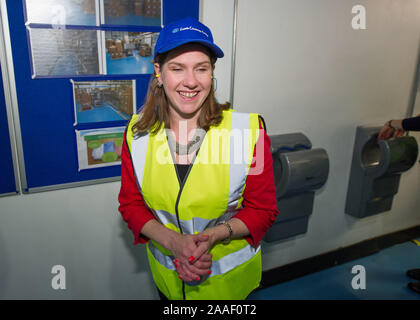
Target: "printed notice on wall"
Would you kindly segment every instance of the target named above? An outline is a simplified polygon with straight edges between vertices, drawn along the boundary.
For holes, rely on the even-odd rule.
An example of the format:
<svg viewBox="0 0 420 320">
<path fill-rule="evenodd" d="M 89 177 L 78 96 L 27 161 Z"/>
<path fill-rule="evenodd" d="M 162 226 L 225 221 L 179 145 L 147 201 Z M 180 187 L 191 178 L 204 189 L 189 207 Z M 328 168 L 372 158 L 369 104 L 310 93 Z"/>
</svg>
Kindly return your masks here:
<svg viewBox="0 0 420 320">
<path fill-rule="evenodd" d="M 125 127 L 117 127 L 115 128 L 105 128 L 89 130 L 76 130 L 76 134 L 78 155 L 78 171 L 89 169 L 112 166 L 121 164 L 121 154 Z"/>
</svg>

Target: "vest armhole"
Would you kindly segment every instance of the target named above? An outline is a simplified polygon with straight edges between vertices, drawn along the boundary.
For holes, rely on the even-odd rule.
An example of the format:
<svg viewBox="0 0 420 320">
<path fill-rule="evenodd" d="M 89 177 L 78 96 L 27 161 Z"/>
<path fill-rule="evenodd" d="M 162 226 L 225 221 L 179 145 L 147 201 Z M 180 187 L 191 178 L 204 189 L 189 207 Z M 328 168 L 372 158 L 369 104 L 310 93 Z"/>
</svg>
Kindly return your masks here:
<svg viewBox="0 0 420 320">
<path fill-rule="evenodd" d="M 258 115 L 258 118 L 261 124 L 261 125 L 266 133 L 267 133 L 266 124 L 262 116 Z"/>
</svg>

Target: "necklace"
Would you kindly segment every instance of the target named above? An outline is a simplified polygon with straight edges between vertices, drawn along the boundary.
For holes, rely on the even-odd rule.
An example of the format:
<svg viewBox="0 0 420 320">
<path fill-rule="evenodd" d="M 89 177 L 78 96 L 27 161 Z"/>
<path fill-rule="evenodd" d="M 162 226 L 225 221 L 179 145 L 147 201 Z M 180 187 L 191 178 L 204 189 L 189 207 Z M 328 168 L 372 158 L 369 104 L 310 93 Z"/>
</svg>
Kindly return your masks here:
<svg viewBox="0 0 420 320">
<path fill-rule="evenodd" d="M 196 130 L 193 137 L 190 142 L 186 145 L 180 144 L 175 140 L 174 136 L 171 132 L 167 132 L 168 141 L 170 149 L 179 155 L 186 155 L 190 154 L 198 149 L 205 134 L 204 130 Z"/>
</svg>

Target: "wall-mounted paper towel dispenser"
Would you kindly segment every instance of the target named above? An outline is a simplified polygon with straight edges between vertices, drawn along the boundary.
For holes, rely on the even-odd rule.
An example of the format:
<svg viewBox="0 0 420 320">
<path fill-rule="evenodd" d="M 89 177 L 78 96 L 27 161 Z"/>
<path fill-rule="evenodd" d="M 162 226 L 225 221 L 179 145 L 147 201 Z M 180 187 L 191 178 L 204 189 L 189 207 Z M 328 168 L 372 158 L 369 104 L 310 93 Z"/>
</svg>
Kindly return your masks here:
<svg viewBox="0 0 420 320">
<path fill-rule="evenodd" d="M 418 152 L 418 147 L 416 139 L 410 136 L 406 136 L 395 139 L 383 140 L 376 140 L 381 127 L 369 126 L 357 126 L 349 183 L 346 202 L 345 213 L 358 218 L 362 218 L 390 210 L 392 206 L 393 197 L 398 191 L 400 177 L 401 173 L 410 169 L 414 164 L 417 158 Z"/>
<path fill-rule="evenodd" d="M 309 139 L 301 133 L 294 133 L 289 134 L 270 136 L 273 160 L 273 168 L 275 181 L 277 204 L 279 213 L 274 224 L 267 232 L 264 239 L 266 242 L 270 242 L 285 239 L 299 234 L 306 233 L 309 217 L 312 213 L 315 191 L 323 186 L 328 178 L 329 168 L 329 161 L 327 153 L 324 149 L 312 149 L 312 145 Z"/>
</svg>

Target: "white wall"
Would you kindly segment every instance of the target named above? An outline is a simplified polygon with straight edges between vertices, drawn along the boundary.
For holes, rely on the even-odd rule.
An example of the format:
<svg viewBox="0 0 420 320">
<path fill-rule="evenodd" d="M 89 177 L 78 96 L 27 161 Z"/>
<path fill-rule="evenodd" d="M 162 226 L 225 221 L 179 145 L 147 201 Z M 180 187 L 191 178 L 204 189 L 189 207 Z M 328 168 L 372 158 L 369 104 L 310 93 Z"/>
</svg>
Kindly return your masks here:
<svg viewBox="0 0 420 320">
<path fill-rule="evenodd" d="M 413 0 L 398 1 L 380 0 L 373 1 L 297 0 L 282 1 L 278 0 L 239 0 L 238 45 L 235 87 L 235 108 L 241 111 L 258 111 L 265 117 L 270 134 L 302 131 L 312 140 L 314 147 L 326 148 L 330 157 L 330 177 L 327 184 L 317 195 L 307 234 L 277 244 L 263 244 L 263 269 L 269 269 L 383 234 L 420 224 L 418 192 L 420 171 L 418 164 L 402 176 L 399 193 L 395 198 L 392 211 L 359 221 L 344 214 L 344 208 L 355 128 L 358 124 L 382 122 L 405 115 L 414 71 L 420 33 L 420 2 Z M 132 246 L 132 235 L 119 216 L 117 199 L 119 182 L 27 195 L 0 198 L 0 299 L 153 299 L 157 297 L 150 274 L 144 246 Z M 217 98 L 222 102 L 229 99 L 232 44 L 233 0 L 201 0 L 200 19 L 212 29 L 216 41 L 227 55 L 217 62 L 216 73 L 218 84 Z M 352 4 L 365 4 L 367 9 L 367 30 L 356 32 L 350 28 Z M 65 265 L 67 273 L 67 290 L 59 291 L 51 289 L 51 268 L 55 265 Z"/>
<path fill-rule="evenodd" d="M 216 97 L 220 103 L 223 103 L 230 100 L 230 95 L 231 87 L 230 83 L 231 79 L 232 57 L 232 46 L 233 26 L 234 4 L 234 0 L 200 0 L 200 21 L 207 25 L 212 32 L 214 41 L 224 52 L 225 56 L 216 62 L 215 77 L 217 80 L 217 84 Z"/>
<path fill-rule="evenodd" d="M 0 198 L 0 299 L 153 299 L 157 297 L 150 274 L 144 246 L 132 246 L 133 238 L 130 231 L 126 227 L 119 215 L 117 197 L 120 183 L 107 183 L 97 185 L 26 195 Z M 50 284 L 54 275 L 50 271 L 54 265 L 62 265 L 66 268 L 67 286 L 66 290 L 53 290 Z"/>
<path fill-rule="evenodd" d="M 399 193 L 395 198 L 392 211 L 364 219 L 356 219 L 344 214 L 345 203 L 352 156 L 353 144 L 356 126 L 370 123 L 381 125 L 388 119 L 404 117 L 407 111 L 411 87 L 417 62 L 420 34 L 420 2 L 416 0 L 399 1 L 391 0 L 320 0 L 316 1 L 276 0 L 255 1 L 249 0 L 239 0 L 238 36 L 234 100 L 236 108 L 241 111 L 261 113 L 265 119 L 270 134 L 301 132 L 308 136 L 314 147 L 326 148 L 330 159 L 330 172 L 328 182 L 317 194 L 307 233 L 289 240 L 263 246 L 263 268 L 267 269 L 356 243 L 366 239 L 418 225 L 420 221 L 419 204 L 419 180 L 420 170 L 418 164 L 402 176 Z M 367 30 L 353 30 L 351 22 L 353 17 L 352 8 L 357 3 L 366 7 Z"/>
</svg>

